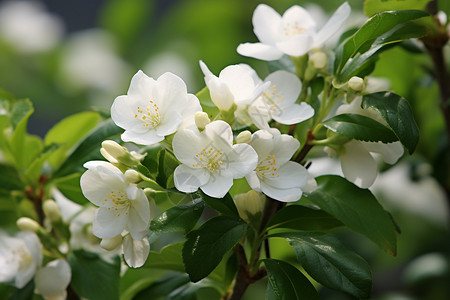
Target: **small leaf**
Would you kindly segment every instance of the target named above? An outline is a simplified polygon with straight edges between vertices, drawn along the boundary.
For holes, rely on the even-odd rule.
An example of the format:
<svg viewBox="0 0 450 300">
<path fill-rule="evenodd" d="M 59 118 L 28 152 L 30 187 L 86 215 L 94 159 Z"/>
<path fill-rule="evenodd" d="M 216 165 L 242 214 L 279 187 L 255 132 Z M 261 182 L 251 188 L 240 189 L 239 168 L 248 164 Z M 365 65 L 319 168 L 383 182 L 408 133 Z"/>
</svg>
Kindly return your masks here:
<svg viewBox="0 0 450 300">
<path fill-rule="evenodd" d="M 0 163 L 0 175 L 1 189 L 12 190 L 20 190 L 24 188 L 24 185 L 21 180 L 20 175 L 17 170 L 17 169 L 11 166 L 6 164 Z"/>
<path fill-rule="evenodd" d="M 298 260 L 307 273 L 318 282 L 329 288 L 349 293 L 358 298 L 369 298 L 371 289 L 372 280 L 370 267 L 366 261 L 356 253 L 349 249 L 336 238 L 331 235 L 315 232 L 290 232 L 271 235 L 270 237 L 282 237 L 287 238 L 294 250 Z"/>
<path fill-rule="evenodd" d="M 387 252 L 394 256 L 396 255 L 396 238 L 394 226 L 389 216 L 379 203 L 375 197 L 369 190 L 360 188 L 340 176 L 332 175 L 325 175 L 316 178 L 318 185 L 317 189 L 313 192 L 307 195 L 308 199 L 333 216 L 343 223 L 351 229 L 362 234 L 370 239 Z"/>
<path fill-rule="evenodd" d="M 185 265 L 186 271 L 189 275 L 191 281 L 196 282 L 202 279 L 212 272 L 220 262 L 225 254 L 235 246 L 240 241 L 247 231 L 247 224 L 239 219 L 226 216 L 217 216 L 207 221 L 198 229 L 190 232 L 187 236 L 187 240 L 184 245 L 183 250 L 183 261 Z"/>
<path fill-rule="evenodd" d="M 389 92 L 379 92 L 366 95 L 363 96 L 361 106 L 365 109 L 372 108 L 378 111 L 383 119 L 385 120 L 392 130 L 397 136 L 400 141 L 408 150 L 411 155 L 413 153 L 417 145 L 419 138 L 419 131 L 414 119 L 412 111 L 406 99 L 396 94 Z"/>
<path fill-rule="evenodd" d="M 133 298 L 133 300 L 162 299 L 170 293 L 180 287 L 188 283 L 189 283 L 189 279 L 187 275 L 183 274 L 171 274 L 166 278 L 164 278 L 153 283 L 146 288 L 137 293 Z"/>
<path fill-rule="evenodd" d="M 263 261 L 267 270 L 268 281 L 267 294 L 266 300 L 295 300 L 306 299 L 311 300 L 320 299 L 314 287 L 304 275 L 295 267 L 283 261 L 272 259 L 265 259 Z"/>
<path fill-rule="evenodd" d="M 411 10 L 425 10 L 427 4 L 431 0 L 364 0 L 364 12 L 366 16 L 370 17 L 377 13 L 385 11 Z"/>
<path fill-rule="evenodd" d="M 181 243 L 176 243 L 163 247 L 159 253 L 155 251 L 150 251 L 148 258 L 145 263 L 143 267 L 148 268 L 157 268 L 179 272 L 184 273 L 185 270 L 181 254 L 184 242 L 179 242 Z"/>
<path fill-rule="evenodd" d="M 286 228 L 300 230 L 326 230 L 341 226 L 344 226 L 340 221 L 322 210 L 299 205 L 289 205 L 280 210 L 271 218 L 266 227 L 267 229 L 280 228 Z"/>
<path fill-rule="evenodd" d="M 190 231 L 194 227 L 201 215 L 203 211 L 204 206 L 204 202 L 199 198 L 189 203 L 180 205 L 173 207 L 166 211 L 162 213 L 151 221 L 150 226 L 150 230 L 156 232 L 164 233 L 169 232 L 183 231 L 186 233 Z"/>
<path fill-rule="evenodd" d="M 324 126 L 329 129 L 342 135 L 362 141 L 375 142 L 382 141 L 380 142 L 387 143 L 397 141 L 398 139 L 392 130 L 371 118 L 362 115 L 354 114 L 339 114 L 323 122 Z"/>
<path fill-rule="evenodd" d="M 120 258 L 116 256 L 108 263 L 101 259 L 99 255 L 79 250 L 74 252 L 68 257 L 68 261 L 71 267 L 72 273 L 71 286 L 79 296 L 87 299 L 110 300 L 119 299 L 120 264 Z"/>
<path fill-rule="evenodd" d="M 47 160 L 53 153 L 59 149 L 60 148 L 56 144 L 52 144 L 47 147 L 40 153 L 38 157 L 35 158 L 31 164 L 27 170 L 26 169 L 25 176 L 32 182 L 37 182 L 37 181 L 42 173 L 42 168 L 44 164 Z"/>
<path fill-rule="evenodd" d="M 210 197 L 202 192 L 201 191 L 194 193 L 197 195 L 201 197 L 206 204 L 215 210 L 224 215 L 232 216 L 235 217 L 239 217 L 239 214 L 232 198 L 230 194 L 228 193 L 221 199 Z"/>
</svg>

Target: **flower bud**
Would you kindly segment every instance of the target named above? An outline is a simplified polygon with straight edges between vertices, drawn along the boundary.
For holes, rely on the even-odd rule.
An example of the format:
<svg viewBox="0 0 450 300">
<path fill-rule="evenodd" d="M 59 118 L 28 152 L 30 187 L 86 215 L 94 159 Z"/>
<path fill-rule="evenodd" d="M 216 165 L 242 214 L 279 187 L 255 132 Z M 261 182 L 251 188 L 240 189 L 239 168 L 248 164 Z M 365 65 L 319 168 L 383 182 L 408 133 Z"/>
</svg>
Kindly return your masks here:
<svg viewBox="0 0 450 300">
<path fill-rule="evenodd" d="M 140 161 L 138 157 L 136 157 L 129 152 L 127 148 L 120 145 L 116 142 L 111 140 L 107 140 L 102 143 L 102 147 L 100 151 L 103 156 L 110 162 L 114 164 L 122 164 L 126 166 L 136 166 Z"/>
<path fill-rule="evenodd" d="M 355 76 L 351 77 L 348 83 L 349 87 L 353 90 L 359 92 L 363 91 L 365 87 L 365 84 L 363 79 L 359 77 Z"/>
<path fill-rule="evenodd" d="M 246 130 L 241 132 L 240 132 L 236 138 L 236 143 L 240 144 L 244 143 L 248 144 L 252 141 L 251 140 L 252 135 L 250 131 Z"/>
<path fill-rule="evenodd" d="M 322 69 L 326 67 L 328 63 L 328 58 L 326 54 L 324 52 L 320 51 L 318 52 L 312 53 L 309 58 L 312 63 L 313 67 L 317 69 Z"/>
<path fill-rule="evenodd" d="M 40 230 L 41 226 L 35 221 L 34 220 L 27 217 L 20 217 L 16 222 L 16 223 L 20 230 L 26 231 L 26 230 L 30 231 L 37 232 Z"/>
<path fill-rule="evenodd" d="M 43 204 L 43 210 L 48 219 L 50 219 L 51 222 L 55 222 L 60 220 L 61 218 L 61 216 L 59 208 L 54 200 L 46 200 Z"/>
<path fill-rule="evenodd" d="M 209 118 L 207 113 L 203 112 L 199 112 L 195 113 L 195 123 L 199 130 L 201 131 L 205 129 L 206 125 L 207 125 L 211 122 Z"/>
<path fill-rule="evenodd" d="M 120 235 L 118 235 L 112 238 L 102 239 L 99 246 L 108 251 L 111 251 L 117 248 L 122 242 L 122 236 Z"/>
<path fill-rule="evenodd" d="M 142 180 L 141 177 L 140 173 L 132 169 L 128 169 L 124 174 L 124 178 L 126 182 L 133 184 L 140 182 Z"/>
<path fill-rule="evenodd" d="M 238 210 L 240 217 L 247 222 L 250 222 L 251 217 L 259 213 L 263 210 L 264 202 L 265 198 L 264 195 L 253 190 L 248 191 L 250 192 L 235 195 L 234 202 Z"/>
</svg>

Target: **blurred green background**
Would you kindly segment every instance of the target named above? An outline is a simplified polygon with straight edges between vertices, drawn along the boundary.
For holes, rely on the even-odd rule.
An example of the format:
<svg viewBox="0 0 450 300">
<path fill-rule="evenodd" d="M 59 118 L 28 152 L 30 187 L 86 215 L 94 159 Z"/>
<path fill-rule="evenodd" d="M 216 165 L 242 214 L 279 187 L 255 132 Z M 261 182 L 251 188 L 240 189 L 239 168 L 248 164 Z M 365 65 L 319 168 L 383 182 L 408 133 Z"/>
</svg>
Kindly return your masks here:
<svg viewBox="0 0 450 300">
<path fill-rule="evenodd" d="M 165 0 L 155 1 L 143 0 L 67 1 L 50 0 L 39 2 L 0 1 L 0 88 L 11 92 L 18 98 L 31 98 L 36 111 L 30 119 L 28 132 L 43 136 L 53 124 L 67 115 L 92 108 L 107 110 L 118 95 L 125 94 L 132 76 L 140 69 L 153 78 L 167 71 L 173 72 L 185 80 L 190 93 L 195 93 L 204 87 L 203 77 L 197 61 L 203 60 L 215 74 L 230 64 L 247 63 L 256 69 L 262 79 L 268 74 L 266 63 L 237 55 L 236 48 L 240 43 L 258 41 L 254 35 L 251 19 L 254 9 L 262 1 L 248 0 Z M 439 95 L 437 86 L 430 72 L 431 62 L 424 52 L 413 53 L 399 47 L 383 53 L 373 75 L 388 78 L 393 89 L 412 103 L 421 133 L 420 145 L 416 153 L 380 175 L 373 189 L 379 196 L 381 202 L 392 214 L 402 231 L 399 237 L 399 257 L 391 257 L 360 236 L 348 231 L 338 232 L 342 239 L 368 260 L 373 269 L 373 299 L 420 299 L 441 300 L 450 299 L 449 253 L 450 249 L 448 197 L 439 185 L 439 181 L 448 180 L 449 164 L 442 117 L 438 105 Z M 272 0 L 264 2 L 282 13 L 295 3 L 310 9 L 321 22 L 343 2 L 333 0 L 305 1 Z M 271 245 L 274 256 L 286 258 L 295 263 L 295 255 L 286 242 L 279 241 Z M 352 8 L 352 19 L 348 21 L 348 26 L 356 26 L 365 20 L 362 10 L 363 0 L 348 1 Z M 245 299 L 264 299 L 265 286 L 263 281 L 250 287 Z M 352 299 L 346 295 L 321 288 L 320 293 L 323 299 Z"/>
</svg>

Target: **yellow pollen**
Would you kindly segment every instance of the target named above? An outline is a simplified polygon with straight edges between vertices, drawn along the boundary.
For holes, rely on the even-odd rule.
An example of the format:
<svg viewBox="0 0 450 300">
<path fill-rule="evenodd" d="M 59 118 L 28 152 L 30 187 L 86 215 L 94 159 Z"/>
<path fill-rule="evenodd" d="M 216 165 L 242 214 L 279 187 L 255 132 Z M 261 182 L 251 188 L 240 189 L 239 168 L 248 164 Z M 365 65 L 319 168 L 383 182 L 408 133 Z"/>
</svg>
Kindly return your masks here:
<svg viewBox="0 0 450 300">
<path fill-rule="evenodd" d="M 137 111 L 135 112 L 134 117 L 140 119 L 142 122 L 142 126 L 146 128 L 150 126 L 151 128 L 155 128 L 156 127 L 160 124 L 161 120 L 160 119 L 159 108 L 152 100 L 148 100 L 151 105 L 146 106 L 146 111 L 144 112 L 139 105 L 137 108 Z"/>
</svg>

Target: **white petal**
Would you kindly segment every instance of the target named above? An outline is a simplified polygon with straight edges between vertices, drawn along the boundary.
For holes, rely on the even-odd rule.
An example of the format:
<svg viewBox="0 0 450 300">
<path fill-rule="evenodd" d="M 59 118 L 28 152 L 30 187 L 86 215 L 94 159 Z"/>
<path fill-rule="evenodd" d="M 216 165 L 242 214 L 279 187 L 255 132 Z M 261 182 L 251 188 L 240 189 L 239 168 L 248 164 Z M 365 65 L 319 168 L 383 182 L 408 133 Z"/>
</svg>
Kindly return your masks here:
<svg viewBox="0 0 450 300">
<path fill-rule="evenodd" d="M 289 106 L 283 107 L 275 113 L 272 114 L 272 118 L 279 123 L 289 125 L 296 124 L 302 122 L 311 118 L 315 113 L 313 108 L 308 104 L 304 102 L 299 103 L 301 104 L 293 104 Z"/>
<path fill-rule="evenodd" d="M 211 140 L 213 140 L 217 137 L 219 137 L 222 139 L 231 146 L 233 142 L 233 135 L 232 130 L 229 124 L 223 121 L 219 120 L 210 123 L 205 127 L 204 132 Z"/>
<path fill-rule="evenodd" d="M 164 115 L 163 119 L 159 125 L 155 128 L 156 130 L 156 134 L 159 136 L 166 136 L 176 132 L 179 128 L 183 121 L 182 112 L 183 111 L 175 111 L 173 110 L 168 112 Z M 173 105 L 176 107 L 176 104 Z"/>
<path fill-rule="evenodd" d="M 144 264 L 147 259 L 150 250 L 150 246 L 147 237 L 141 240 L 137 240 L 133 239 L 129 234 L 123 239 L 123 251 L 125 260 L 127 264 L 131 267 L 136 268 L 140 267 Z"/>
<path fill-rule="evenodd" d="M 200 67 L 202 71 L 205 76 L 211 75 L 214 76 L 213 74 L 209 69 L 205 63 L 201 60 L 199 62 Z"/>
<path fill-rule="evenodd" d="M 363 146 L 370 152 L 378 153 L 382 155 L 385 162 L 389 164 L 393 164 L 397 162 L 400 157 L 402 157 L 403 153 L 404 153 L 404 149 L 400 141 L 395 142 L 386 144 L 379 142 L 378 143 L 374 142 L 362 142 Z"/>
<path fill-rule="evenodd" d="M 38 237 L 35 233 L 27 231 L 23 232 L 18 232 L 17 237 L 23 240 L 33 260 L 34 264 L 38 265 L 38 266 L 42 264 L 43 256 L 41 251 L 42 247 L 42 246 Z"/>
<path fill-rule="evenodd" d="M 131 81 L 129 89 L 127 93 L 129 95 L 137 96 L 143 98 L 149 97 L 153 94 L 153 90 L 156 83 L 154 79 L 146 75 L 143 71 L 139 70 L 133 77 Z"/>
<path fill-rule="evenodd" d="M 263 101 L 262 97 L 260 97 L 248 106 L 248 114 L 250 117 L 255 126 L 259 128 L 260 129 L 266 129 L 270 128 L 268 123 L 271 119 L 270 112 L 269 113 L 270 108 L 267 103 Z"/>
<path fill-rule="evenodd" d="M 260 43 L 241 43 L 237 48 L 237 52 L 241 55 L 255 58 L 260 60 L 269 61 L 279 60 L 283 56 L 283 52 L 276 47 L 271 45 Z"/>
<path fill-rule="evenodd" d="M 230 176 L 221 176 L 221 174 L 215 173 L 210 175 L 211 176 L 207 184 L 204 185 L 200 187 L 203 192 L 209 196 L 217 198 L 223 198 L 229 190 L 233 184 L 233 178 Z"/>
<path fill-rule="evenodd" d="M 207 183 L 210 177 L 209 172 L 202 168 L 200 169 L 196 169 L 190 168 L 184 165 L 180 165 L 175 169 L 174 176 L 174 182 L 175 186 L 178 190 L 183 192 L 190 193 L 197 191 L 199 187 Z"/>
<path fill-rule="evenodd" d="M 174 137 L 172 143 L 174 154 L 179 161 L 186 165 L 194 167 L 193 164 L 196 165 L 198 162 L 196 155 L 201 152 L 201 149 L 206 147 L 210 142 L 204 135 L 199 133 L 197 129 L 195 130 L 188 129 L 184 129 L 177 132 Z"/>
<path fill-rule="evenodd" d="M 341 162 L 341 166 L 344 176 L 350 181 L 362 188 L 367 188 L 371 186 L 375 180 L 377 176 L 377 165 L 375 160 L 363 146 L 360 142 L 356 141 L 351 141 L 345 145 L 345 153 L 339 157 Z"/>
<path fill-rule="evenodd" d="M 36 289 L 37 293 L 42 295 L 46 299 L 65 299 L 66 289 L 70 282 L 71 278 L 71 269 L 69 264 L 63 259 L 58 259 L 50 262 L 43 268 L 36 273 L 35 280 Z"/>
<path fill-rule="evenodd" d="M 231 153 L 228 154 L 228 168 L 232 172 L 234 180 L 243 177 L 255 169 L 257 165 L 258 159 L 258 155 L 254 149 L 250 145 L 246 144 L 239 144 L 231 146 L 233 149 Z"/>
<path fill-rule="evenodd" d="M 125 214 L 125 210 L 121 209 L 116 211 L 113 207 L 109 210 L 106 208 L 101 207 L 96 211 L 93 223 L 93 231 L 94 235 L 100 238 L 111 238 L 116 236 L 122 233 L 126 226 L 129 218 L 129 216 Z"/>
<path fill-rule="evenodd" d="M 148 232 L 148 229 L 150 221 L 150 211 L 149 202 L 145 194 L 142 189 L 140 189 L 135 186 L 129 186 L 127 189 L 127 194 L 131 202 L 131 206 L 129 210 L 129 217 L 127 225 L 127 229 L 131 235 L 135 239 L 142 239 L 144 235 Z"/>
<path fill-rule="evenodd" d="M 182 114 L 183 118 L 183 121 L 178 130 L 180 130 L 186 128 L 196 128 L 195 121 L 195 113 L 197 112 L 201 112 L 202 108 L 198 99 L 195 95 L 191 94 L 188 94 L 187 99 L 187 107 L 183 110 Z"/>
<path fill-rule="evenodd" d="M 327 22 L 316 35 L 314 41 L 314 47 L 319 47 L 322 45 L 340 29 L 349 16 L 351 11 L 349 4 L 345 2 L 337 9 Z"/>
<path fill-rule="evenodd" d="M 296 57 L 301 56 L 309 52 L 312 48 L 313 39 L 311 35 L 307 33 L 304 34 L 296 35 L 284 41 L 277 42 L 276 46 L 284 53 Z"/>
<path fill-rule="evenodd" d="M 215 76 L 213 75 L 205 76 L 205 82 L 209 89 L 210 93 L 211 99 L 216 106 L 221 110 L 228 111 L 234 103 L 234 97 L 226 83 L 225 83 Z"/>
<path fill-rule="evenodd" d="M 279 70 L 268 75 L 265 79 L 266 82 L 271 82 L 271 86 L 267 92 L 269 93 L 273 92 L 274 96 L 270 99 L 274 101 L 279 100 L 281 105 L 287 106 L 295 103 L 297 99 L 300 94 L 302 87 L 302 83 L 296 75 L 289 72 L 283 70 Z"/>
<path fill-rule="evenodd" d="M 140 99 L 135 96 L 118 96 L 114 101 L 111 107 L 111 117 L 114 123 L 118 126 L 124 129 L 131 129 L 142 124 L 142 120 L 135 117 L 136 110 L 138 106 L 142 105 Z"/>
<path fill-rule="evenodd" d="M 260 191 L 260 187 L 261 187 L 260 181 L 255 171 L 253 171 L 251 172 L 245 176 L 246 179 L 249 185 L 253 190 Z"/>
<path fill-rule="evenodd" d="M 182 79 L 176 75 L 170 72 L 166 72 L 157 79 L 156 84 L 155 96 L 158 101 L 158 105 L 161 112 L 163 114 L 169 109 L 174 107 L 181 112 L 186 106 L 187 102 L 187 89 L 186 85 Z"/>
<path fill-rule="evenodd" d="M 126 131 L 121 135 L 121 139 L 125 142 L 133 142 L 140 145 L 152 145 L 164 140 L 164 136 L 162 136 L 158 135 L 156 130 L 152 129 L 151 129 L 144 132 L 146 133 L 141 133 L 133 131 Z"/>
<path fill-rule="evenodd" d="M 261 191 L 268 196 L 279 201 L 286 202 L 294 202 L 300 199 L 302 195 L 302 190 L 299 188 L 280 189 L 266 184 L 263 182 L 261 182 Z"/>
<path fill-rule="evenodd" d="M 255 83 L 251 73 L 249 73 L 247 69 L 242 67 L 241 65 L 231 65 L 222 70 L 219 75 L 219 79 L 227 85 L 234 97 L 234 101 L 238 104 L 249 104 L 247 103 L 241 103 L 243 100 L 252 99 L 255 87 Z"/>
<path fill-rule="evenodd" d="M 262 43 L 269 44 L 274 44 L 280 36 L 282 23 L 282 18 L 274 9 L 267 5 L 263 4 L 259 4 L 256 8 L 253 14 L 252 21 L 254 29 L 253 29 L 255 34 Z"/>
<path fill-rule="evenodd" d="M 288 28 L 291 26 L 295 26 L 301 29 L 303 29 L 307 30 L 315 27 L 316 23 L 312 17 L 307 10 L 300 6 L 296 5 L 295 5 L 286 10 L 282 17 L 284 28 Z"/>
<path fill-rule="evenodd" d="M 306 169 L 302 166 L 295 162 L 289 161 L 284 164 L 275 172 L 275 176 L 265 176 L 262 178 L 262 182 L 275 188 L 282 189 L 299 188 L 307 184 L 308 177 L 308 173 Z"/>
<path fill-rule="evenodd" d="M 57 204 L 61 214 L 63 221 L 67 222 L 80 211 L 84 208 L 83 207 L 67 198 L 56 188 L 52 188 L 51 190 L 51 194 L 53 198 Z"/>
</svg>

